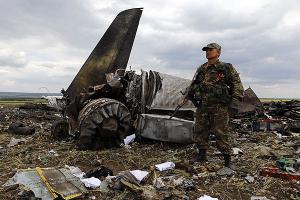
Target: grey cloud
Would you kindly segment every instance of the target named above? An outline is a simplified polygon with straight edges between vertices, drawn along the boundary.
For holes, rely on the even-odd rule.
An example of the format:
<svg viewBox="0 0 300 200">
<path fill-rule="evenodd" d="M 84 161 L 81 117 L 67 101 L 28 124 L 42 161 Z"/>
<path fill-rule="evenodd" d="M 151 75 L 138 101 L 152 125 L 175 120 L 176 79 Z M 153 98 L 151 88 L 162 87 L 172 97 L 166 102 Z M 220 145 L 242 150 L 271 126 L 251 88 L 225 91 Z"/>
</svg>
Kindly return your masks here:
<svg viewBox="0 0 300 200">
<path fill-rule="evenodd" d="M 52 35 L 71 46 L 78 48 L 85 48 L 94 45 L 91 39 L 98 35 L 100 27 L 104 29 L 104 22 L 96 18 L 83 1 L 62 1 L 58 0 L 44 1 L 29 0 L 25 1 L 15 0 L 9 1 L 1 1 L 0 6 L 1 6 L 0 21 L 2 27 L 0 31 L 2 39 L 8 39 L 23 38 L 35 36 Z"/>
<path fill-rule="evenodd" d="M 12 52 L 8 50 L 3 50 L 5 51 L 0 52 L 0 68 L 3 67 L 10 67 L 14 68 L 14 67 L 18 68 L 25 67 L 28 62 L 28 61 L 24 52 Z"/>
</svg>

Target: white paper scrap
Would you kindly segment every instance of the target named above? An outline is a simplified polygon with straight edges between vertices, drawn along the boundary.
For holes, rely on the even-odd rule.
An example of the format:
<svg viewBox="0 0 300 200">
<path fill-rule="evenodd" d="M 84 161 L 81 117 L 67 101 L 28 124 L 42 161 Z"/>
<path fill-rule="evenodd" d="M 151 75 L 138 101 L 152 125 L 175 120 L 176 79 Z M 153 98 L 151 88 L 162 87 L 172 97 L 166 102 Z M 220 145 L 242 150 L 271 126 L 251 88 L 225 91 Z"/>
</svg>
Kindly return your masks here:
<svg viewBox="0 0 300 200">
<path fill-rule="evenodd" d="M 214 198 L 207 195 L 203 195 L 205 196 L 202 196 L 196 200 L 218 200 L 218 198 Z"/>
<path fill-rule="evenodd" d="M 127 145 L 128 145 L 133 142 L 136 137 L 135 134 L 134 134 L 127 136 L 124 140 L 124 144 Z"/>
<path fill-rule="evenodd" d="M 85 187 L 94 189 L 98 187 L 100 187 L 101 182 L 98 178 L 93 177 L 89 178 L 82 179 L 80 180 L 84 183 Z"/>
<path fill-rule="evenodd" d="M 135 176 L 135 177 L 140 183 L 149 173 L 150 172 L 139 170 L 134 170 L 129 172 L 134 176 Z"/>
<path fill-rule="evenodd" d="M 155 165 L 155 166 L 159 171 L 163 171 L 175 168 L 175 163 L 171 162 L 166 162 L 164 163 L 163 163 Z"/>
</svg>

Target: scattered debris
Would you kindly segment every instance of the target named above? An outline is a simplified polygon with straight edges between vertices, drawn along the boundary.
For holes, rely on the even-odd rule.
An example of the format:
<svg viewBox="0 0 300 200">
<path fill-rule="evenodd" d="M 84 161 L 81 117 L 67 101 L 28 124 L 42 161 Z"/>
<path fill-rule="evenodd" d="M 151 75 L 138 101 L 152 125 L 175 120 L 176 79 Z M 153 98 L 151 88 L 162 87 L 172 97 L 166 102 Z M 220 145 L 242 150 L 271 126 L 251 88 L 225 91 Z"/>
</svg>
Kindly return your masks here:
<svg viewBox="0 0 300 200">
<path fill-rule="evenodd" d="M 134 170 L 129 172 L 133 175 L 134 175 L 136 179 L 140 182 L 149 174 L 149 172 L 140 170 Z"/>
<path fill-rule="evenodd" d="M 100 186 L 100 191 L 103 192 L 108 192 L 109 190 L 108 185 L 106 181 L 101 181 Z"/>
<path fill-rule="evenodd" d="M 60 155 L 55 151 L 53 149 L 49 151 L 48 150 L 48 155 L 57 157 L 58 156 Z"/>
<path fill-rule="evenodd" d="M 220 169 L 215 173 L 220 176 L 228 175 L 229 176 L 234 174 L 235 172 L 235 171 L 227 167 L 224 167 Z"/>
<path fill-rule="evenodd" d="M 98 178 L 92 177 L 90 178 L 85 178 L 81 179 L 81 182 L 83 182 L 85 186 L 85 187 L 94 189 L 100 187 L 101 183 L 101 182 Z"/>
<path fill-rule="evenodd" d="M 218 200 L 218 198 L 214 198 L 210 196 L 206 195 L 203 195 L 203 196 L 197 199 L 198 200 Z"/>
<path fill-rule="evenodd" d="M 12 137 L 10 142 L 7 146 L 7 147 L 11 147 L 15 146 L 19 144 L 20 144 L 24 143 L 28 140 L 24 138 L 18 139 L 17 139 L 13 137 Z"/>
<path fill-rule="evenodd" d="M 257 152 L 257 157 L 262 158 L 271 158 L 276 159 L 280 157 L 280 155 L 279 155 L 275 152 L 274 151 L 272 148 L 264 146 L 258 146 L 254 147 L 254 151 L 255 149 Z"/>
<path fill-rule="evenodd" d="M 166 187 L 166 186 L 162 178 L 160 177 L 158 178 L 156 178 L 153 182 L 154 187 L 157 189 L 161 189 L 165 187 Z"/>
<path fill-rule="evenodd" d="M 32 190 L 29 190 L 24 187 L 19 187 L 20 192 L 18 192 L 17 197 L 18 199 L 22 199 L 23 200 L 23 199 L 36 200 L 42 200 L 41 198 L 37 198 Z"/>
<path fill-rule="evenodd" d="M 250 200 L 269 200 L 267 197 L 257 196 L 252 196 Z"/>
<path fill-rule="evenodd" d="M 124 172 L 120 172 L 118 175 L 114 176 L 109 176 L 105 179 L 110 187 L 114 189 L 118 189 L 119 190 L 123 188 L 124 186 L 126 187 L 128 186 L 135 187 L 139 186 L 139 180 L 129 171 L 122 171 Z"/>
<path fill-rule="evenodd" d="M 136 137 L 136 136 L 137 135 L 133 134 L 128 136 L 124 139 L 124 144 L 127 145 L 128 145 L 134 141 Z"/>
<path fill-rule="evenodd" d="M 51 129 L 51 136 L 52 134 L 53 138 L 58 139 L 65 139 L 69 137 L 69 132 L 68 134 L 69 126 L 68 122 L 64 119 L 60 119 L 60 120 L 55 121 L 52 126 Z"/>
<path fill-rule="evenodd" d="M 249 175 L 248 173 L 247 176 L 245 178 L 249 183 L 253 183 L 254 181 L 254 177 Z"/>
<path fill-rule="evenodd" d="M 95 168 L 87 172 L 84 177 L 90 178 L 91 177 L 101 178 L 109 176 L 113 176 L 113 174 L 112 170 L 109 169 L 109 168 L 102 166 Z"/>
<path fill-rule="evenodd" d="M 65 168 L 69 169 L 72 174 L 76 177 L 80 178 L 81 179 L 84 177 L 85 173 L 80 170 L 82 169 L 78 168 L 79 167 L 65 165 Z"/>
<path fill-rule="evenodd" d="M 31 135 L 35 132 L 35 128 L 30 128 L 25 126 L 23 123 L 19 122 L 14 122 L 10 124 L 8 129 L 7 131 L 12 134 L 21 135 Z"/>
<path fill-rule="evenodd" d="M 260 171 L 260 175 L 263 176 L 269 176 L 279 178 L 285 180 L 300 180 L 300 173 L 294 173 L 284 172 L 279 169 L 280 168 L 274 167 L 265 167 Z"/>
<path fill-rule="evenodd" d="M 239 148 L 232 148 L 233 150 L 233 154 L 236 155 L 243 154 L 243 151 Z"/>
<path fill-rule="evenodd" d="M 299 170 L 300 164 L 300 159 L 295 159 L 283 158 L 285 159 L 278 160 L 276 161 L 276 165 L 282 170 L 286 171 L 295 172 Z"/>
<path fill-rule="evenodd" d="M 184 190 L 187 191 L 195 190 L 196 188 L 194 181 L 193 181 L 189 179 L 184 179 L 181 185 Z"/>
<path fill-rule="evenodd" d="M 166 162 L 164 163 L 163 163 L 155 165 L 155 166 L 159 171 L 163 171 L 175 168 L 175 163 L 171 162 Z"/>
<path fill-rule="evenodd" d="M 51 168 L 40 168 L 36 167 L 38 168 L 32 169 L 20 170 L 2 186 L 7 187 L 18 184 L 24 186 L 34 193 L 35 197 L 40 198 L 44 200 L 51 200 L 60 196 L 63 199 L 71 199 L 76 198 L 82 195 L 86 191 L 79 179 L 71 174 L 70 170 L 63 168 L 59 169 Z"/>
<path fill-rule="evenodd" d="M 107 168 L 102 166 L 91 170 L 86 173 L 82 172 L 80 168 L 66 165 L 65 167 L 70 170 L 70 171 L 75 177 L 79 178 L 81 182 L 85 185 L 85 187 L 93 189 L 100 187 L 100 186 L 102 182 L 99 178 L 102 177 L 107 177 L 110 173 L 112 176 L 112 171 Z"/>
</svg>

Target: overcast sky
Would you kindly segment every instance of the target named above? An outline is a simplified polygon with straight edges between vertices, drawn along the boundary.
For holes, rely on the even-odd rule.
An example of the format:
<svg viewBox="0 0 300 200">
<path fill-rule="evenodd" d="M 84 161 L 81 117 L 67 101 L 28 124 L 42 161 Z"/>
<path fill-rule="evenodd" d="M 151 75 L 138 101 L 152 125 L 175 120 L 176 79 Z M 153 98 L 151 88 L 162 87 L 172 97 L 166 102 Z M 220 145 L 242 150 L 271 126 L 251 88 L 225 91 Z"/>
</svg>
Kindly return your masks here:
<svg viewBox="0 0 300 200">
<path fill-rule="evenodd" d="M 66 89 L 80 68 L 117 14 L 123 10 L 135 7 L 143 7 L 144 9 L 128 65 L 137 70 L 154 70 L 191 79 L 197 66 L 205 62 L 205 55 L 201 48 L 211 42 L 218 42 L 222 47 L 221 60 L 232 63 L 240 74 L 245 88 L 251 86 L 259 97 L 285 97 L 300 98 L 300 69 L 299 65 L 300 61 L 300 0 L 294 0 L 196 0 L 192 1 L 158 0 L 139 1 L 135 0 L 37 0 L 0 0 L 0 91 L 35 92 L 46 92 L 42 87 L 47 87 L 50 92 L 59 92 L 62 87 Z"/>
</svg>

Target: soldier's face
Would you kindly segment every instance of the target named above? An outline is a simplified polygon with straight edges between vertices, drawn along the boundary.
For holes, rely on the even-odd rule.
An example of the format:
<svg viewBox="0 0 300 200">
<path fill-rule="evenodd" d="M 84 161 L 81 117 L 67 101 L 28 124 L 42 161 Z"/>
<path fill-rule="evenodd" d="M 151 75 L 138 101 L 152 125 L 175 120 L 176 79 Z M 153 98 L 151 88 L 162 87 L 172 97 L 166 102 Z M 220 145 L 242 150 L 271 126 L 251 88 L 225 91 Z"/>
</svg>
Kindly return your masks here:
<svg viewBox="0 0 300 200">
<path fill-rule="evenodd" d="M 207 59 L 211 59 L 218 58 L 220 56 L 220 52 L 218 50 L 214 49 L 207 49 L 206 52 L 206 57 Z"/>
</svg>

